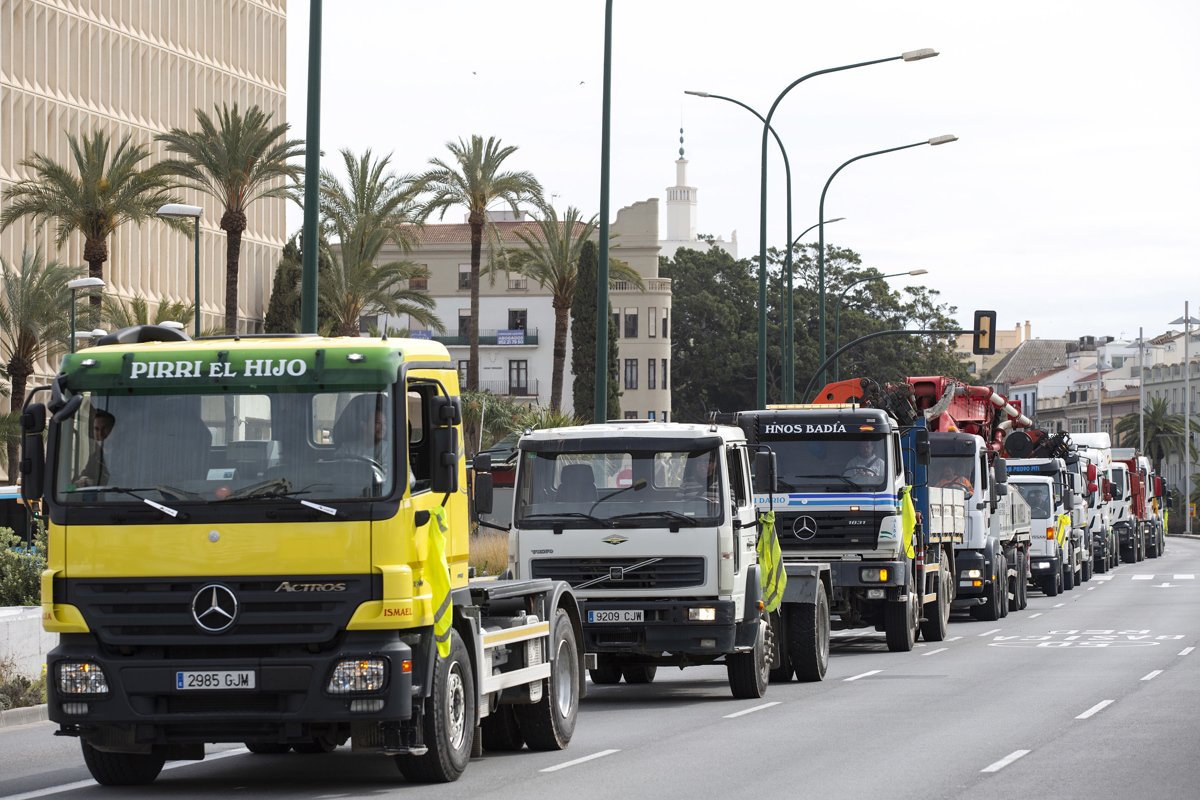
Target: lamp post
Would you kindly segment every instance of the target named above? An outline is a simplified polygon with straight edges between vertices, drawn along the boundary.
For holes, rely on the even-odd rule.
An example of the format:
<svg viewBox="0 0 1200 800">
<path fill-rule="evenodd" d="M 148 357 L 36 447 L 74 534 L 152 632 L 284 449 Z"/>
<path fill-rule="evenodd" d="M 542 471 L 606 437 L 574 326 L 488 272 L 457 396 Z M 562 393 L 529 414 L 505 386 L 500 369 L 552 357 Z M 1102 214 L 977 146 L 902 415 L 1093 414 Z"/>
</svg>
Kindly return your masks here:
<svg viewBox="0 0 1200 800">
<path fill-rule="evenodd" d="M 907 275 L 913 276 L 927 274 L 927 269 L 916 269 L 907 272 L 865 277 L 848 284 L 839 296 L 835 309 L 835 351 L 840 347 L 840 306 L 845 296 L 851 288 L 860 283 Z M 833 364 L 834 378 L 835 383 L 839 381 L 839 360 L 835 359 Z"/>
<path fill-rule="evenodd" d="M 74 353 L 76 350 L 76 294 L 78 290 L 97 288 L 103 288 L 106 284 L 102 279 L 94 277 L 86 277 L 67 282 L 67 287 L 71 292 L 70 329 L 71 333 L 70 352 Z"/>
<path fill-rule="evenodd" d="M 957 137 L 953 135 L 942 135 L 927 140 L 906 145 L 863 154 L 850 159 L 839 166 L 830 176 L 826 182 L 821 194 L 818 219 L 819 235 L 818 304 L 818 326 L 819 338 L 818 347 L 820 359 L 824 359 L 826 354 L 825 339 L 825 324 L 824 221 L 823 211 L 826 195 L 831 182 L 846 166 L 863 159 L 925 145 L 935 146 L 956 141 Z"/>
<path fill-rule="evenodd" d="M 166 218 L 192 218 L 195 224 L 194 238 L 194 328 L 196 337 L 200 337 L 200 270 L 199 266 L 200 250 L 200 219 L 204 210 L 198 206 L 179 204 L 166 204 L 159 208 L 156 215 Z"/>
<path fill-rule="evenodd" d="M 1180 324 L 1184 325 L 1184 413 L 1185 429 L 1182 449 L 1185 467 L 1183 496 L 1185 516 L 1185 533 L 1191 534 L 1192 530 L 1190 510 L 1191 470 L 1190 446 L 1191 442 L 1190 425 L 1191 410 L 1190 389 L 1190 325 L 1195 324 L 1200 324 L 1200 321 L 1189 316 L 1189 303 L 1185 301 L 1185 315 L 1169 324 L 1173 325 Z"/>
<path fill-rule="evenodd" d="M 1138 360 L 1139 376 L 1139 452 L 1145 455 L 1144 418 L 1144 402 L 1145 396 L 1144 391 L 1145 373 L 1144 356 L 1145 358 L 1144 337 L 1143 327 L 1139 327 L 1139 334 L 1138 345 L 1139 355 Z"/>
<path fill-rule="evenodd" d="M 898 60 L 915 61 L 937 56 L 938 52 L 930 48 L 905 52 L 899 56 L 851 64 L 812 72 L 792 82 L 777 96 L 765 118 L 761 144 L 760 189 L 760 245 L 759 268 L 759 325 L 758 342 L 757 407 L 761 409 L 766 407 L 766 309 L 767 279 L 766 275 L 767 175 L 768 134 L 771 130 L 770 122 L 779 104 L 792 89 L 804 81 L 815 76 Z M 824 343 L 822 331 L 822 348 Z"/>
<path fill-rule="evenodd" d="M 612 0 L 606 0 L 603 68 L 599 232 L 598 236 L 597 305 L 595 383 L 593 422 L 603 424 L 607 418 L 608 339 L 609 311 L 608 305 L 609 291 L 609 197 L 610 171 L 610 116 L 611 100 Z"/>
<path fill-rule="evenodd" d="M 318 215 L 319 207 L 321 69 L 323 0 L 310 0 L 309 52 L 306 121 L 304 206 L 302 252 L 301 303 L 301 332 L 313 334 L 318 333 Z"/>
</svg>

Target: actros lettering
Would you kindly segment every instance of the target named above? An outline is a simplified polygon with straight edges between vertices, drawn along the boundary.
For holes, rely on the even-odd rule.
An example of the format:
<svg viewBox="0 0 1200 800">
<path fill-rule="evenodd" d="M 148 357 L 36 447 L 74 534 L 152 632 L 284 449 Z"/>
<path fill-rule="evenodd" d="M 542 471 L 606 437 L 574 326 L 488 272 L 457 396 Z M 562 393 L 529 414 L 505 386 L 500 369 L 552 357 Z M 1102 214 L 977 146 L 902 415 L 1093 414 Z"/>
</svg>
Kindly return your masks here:
<svg viewBox="0 0 1200 800">
<path fill-rule="evenodd" d="M 807 423 L 786 424 L 778 423 L 769 423 L 764 426 L 763 433 L 768 434 L 833 433 L 846 433 L 845 425 L 838 423 L 821 424 Z"/>
<path fill-rule="evenodd" d="M 288 581 L 284 581 L 273 591 L 277 592 L 286 592 L 290 593 L 299 592 L 341 592 L 346 590 L 346 583 L 292 583 Z"/>
</svg>

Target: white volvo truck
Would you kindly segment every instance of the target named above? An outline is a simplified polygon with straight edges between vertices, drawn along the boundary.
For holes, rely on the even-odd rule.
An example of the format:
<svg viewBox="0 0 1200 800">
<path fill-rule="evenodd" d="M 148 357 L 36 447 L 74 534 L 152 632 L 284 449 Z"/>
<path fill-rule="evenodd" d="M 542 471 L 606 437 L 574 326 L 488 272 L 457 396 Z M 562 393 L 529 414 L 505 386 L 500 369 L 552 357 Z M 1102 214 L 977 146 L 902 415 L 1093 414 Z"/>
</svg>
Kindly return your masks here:
<svg viewBox="0 0 1200 800">
<path fill-rule="evenodd" d="M 1108 432 L 1071 434 L 1071 438 L 1080 456 L 1087 459 L 1091 467 L 1083 470 L 1088 498 L 1087 530 L 1092 544 L 1094 572 L 1102 573 L 1116 566 L 1119 560 L 1119 546 L 1113 516 L 1115 504 L 1108 489 L 1111 478 L 1112 462 L 1111 441 Z"/>
</svg>

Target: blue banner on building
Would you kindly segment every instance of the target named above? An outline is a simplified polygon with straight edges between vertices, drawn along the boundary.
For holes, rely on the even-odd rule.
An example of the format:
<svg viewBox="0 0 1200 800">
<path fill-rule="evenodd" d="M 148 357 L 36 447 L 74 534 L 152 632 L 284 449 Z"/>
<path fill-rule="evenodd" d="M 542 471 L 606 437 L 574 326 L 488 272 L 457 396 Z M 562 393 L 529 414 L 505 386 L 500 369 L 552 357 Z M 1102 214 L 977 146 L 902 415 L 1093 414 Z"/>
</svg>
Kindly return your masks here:
<svg viewBox="0 0 1200 800">
<path fill-rule="evenodd" d="M 497 330 L 497 345 L 525 345 L 525 331 L 519 329 L 515 330 Z"/>
<path fill-rule="evenodd" d="M 432 332 L 429 330 L 416 330 L 414 331 L 410 331 L 409 338 L 431 340 L 432 336 Z"/>
</svg>

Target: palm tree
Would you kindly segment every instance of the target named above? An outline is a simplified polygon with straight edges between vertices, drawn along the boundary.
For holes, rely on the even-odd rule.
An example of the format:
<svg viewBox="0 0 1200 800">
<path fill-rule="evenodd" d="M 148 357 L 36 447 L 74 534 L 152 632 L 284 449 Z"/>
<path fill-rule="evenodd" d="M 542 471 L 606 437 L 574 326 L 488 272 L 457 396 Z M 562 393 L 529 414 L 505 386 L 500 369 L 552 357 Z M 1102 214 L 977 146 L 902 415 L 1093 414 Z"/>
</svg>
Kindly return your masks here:
<svg viewBox="0 0 1200 800">
<path fill-rule="evenodd" d="M 429 278 L 425 267 L 406 260 L 395 260 L 379 265 L 374 264 L 387 240 L 393 241 L 405 252 L 411 249 L 413 201 L 404 179 L 387 170 L 390 155 L 373 162 L 370 149 L 357 159 L 349 149 L 342 152 L 348 176 L 348 185 L 344 186 L 327 170 L 320 176 L 323 225 L 326 238 L 340 241 L 340 253 L 329 259 L 332 266 L 321 279 L 320 297 L 324 312 L 336 320 L 335 333 L 342 336 L 359 336 L 362 316 L 379 313 L 395 316 L 406 314 L 433 330 L 443 332 L 445 327 L 433 311 L 435 303 L 424 290 L 409 288 L 415 280 Z"/>
<path fill-rule="evenodd" d="M 104 295 L 103 300 L 103 316 L 105 321 L 115 329 L 148 324 L 158 325 L 165 321 L 173 321 L 188 325 L 194 317 L 195 310 L 192 304 L 180 301 L 169 303 L 160 301 L 153 316 L 150 316 L 147 299 L 137 294 L 127 303 L 112 295 Z"/>
<path fill-rule="evenodd" d="M 74 161 L 75 171 L 38 152 L 20 164 L 33 171 L 37 176 L 17 182 L 5 194 L 7 206 L 0 215 L 0 233 L 22 217 L 31 216 L 39 230 L 51 219 L 56 221 L 55 244 L 59 248 L 78 230 L 84 237 L 84 260 L 89 264 L 89 276 L 103 279 L 103 266 L 109 255 L 108 238 L 122 223 L 132 221 L 140 225 L 164 203 L 179 202 L 170 192 L 175 185 L 159 164 L 141 170 L 138 165 L 149 155 L 146 147 L 132 142 L 131 135 L 126 135 L 110 154 L 111 140 L 107 134 L 99 130 L 81 142 L 70 132 L 67 136 Z M 161 219 L 168 225 L 187 234 L 192 233 L 187 220 Z M 100 295 L 94 294 L 90 301 L 93 311 L 100 312 Z"/>
<path fill-rule="evenodd" d="M 270 125 L 272 115 L 254 105 L 242 116 L 236 103 L 231 108 L 223 104 L 216 111 L 216 122 L 200 109 L 195 111 L 201 130 L 192 133 L 175 127 L 155 140 L 164 142 L 167 150 L 182 156 L 160 162 L 163 168 L 187 181 L 186 186 L 214 197 L 224 209 L 218 226 L 227 233 L 225 334 L 236 334 L 238 303 L 238 279 L 242 235 L 248 226 L 247 209 L 255 199 L 289 197 L 304 171 L 301 167 L 290 164 L 288 160 L 304 156 L 303 141 L 284 139 L 289 124 Z"/>
<path fill-rule="evenodd" d="M 536 228 L 529 231 L 518 229 L 514 232 L 527 245 L 528 250 L 502 251 L 499 258 L 489 263 L 488 272 L 494 274 L 499 266 L 534 280 L 543 288 L 551 290 L 555 319 L 551 400 L 550 408 L 555 412 L 560 410 L 563 388 L 569 315 L 577 281 L 580 253 L 584 244 L 596 230 L 598 219 L 596 215 L 584 223 L 577 208 L 569 207 L 561 221 L 553 207 L 544 207 Z M 610 282 L 622 281 L 631 283 L 644 291 L 645 285 L 640 273 L 623 262 L 610 257 Z"/>
<path fill-rule="evenodd" d="M 451 206 L 467 207 L 471 238 L 471 286 L 470 349 L 467 380 L 468 388 L 477 392 L 479 385 L 479 284 L 482 244 L 487 206 L 494 200 L 504 200 L 515 212 L 520 201 L 542 202 L 542 189 L 535 177 L 529 172 L 500 171 L 501 164 L 519 148 L 512 146 L 502 146 L 499 139 L 490 136 L 486 141 L 474 134 L 469 141 L 447 142 L 446 146 L 455 160 L 452 166 L 436 158 L 430 160 L 431 169 L 416 178 L 414 189 L 419 193 L 430 193 L 420 210 L 420 219 L 424 221 L 437 211 L 440 220 Z"/>
<path fill-rule="evenodd" d="M 37 361 L 65 348 L 71 334 L 69 321 L 72 295 L 65 285 L 82 274 L 83 268 L 62 265 L 57 260 L 45 263 L 40 248 L 31 253 L 26 247 L 22 253 L 19 266 L 13 267 L 0 256 L 0 285 L 3 289 L 3 300 L 0 304 L 0 351 L 10 383 L 11 409 L 16 410 L 23 406 L 28 378 L 33 374 Z M 14 464 L 17 456 L 17 443 L 9 441 L 7 448 L 8 464 Z"/>
<path fill-rule="evenodd" d="M 1161 462 L 1171 455 L 1177 453 L 1182 457 L 1183 453 L 1182 446 L 1185 425 L 1183 415 L 1178 413 L 1168 413 L 1168 402 L 1166 398 L 1149 398 L 1149 405 L 1145 410 L 1144 430 L 1146 454 L 1154 463 L 1155 471 L 1161 473 Z M 1139 412 L 1130 412 L 1117 421 L 1116 430 L 1122 442 L 1131 441 L 1136 443 L 1139 433 Z M 1191 449 L 1194 457 L 1196 451 L 1194 445 Z"/>
</svg>

